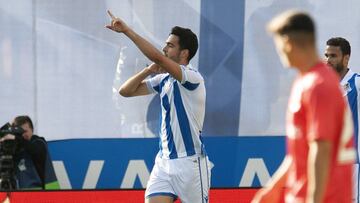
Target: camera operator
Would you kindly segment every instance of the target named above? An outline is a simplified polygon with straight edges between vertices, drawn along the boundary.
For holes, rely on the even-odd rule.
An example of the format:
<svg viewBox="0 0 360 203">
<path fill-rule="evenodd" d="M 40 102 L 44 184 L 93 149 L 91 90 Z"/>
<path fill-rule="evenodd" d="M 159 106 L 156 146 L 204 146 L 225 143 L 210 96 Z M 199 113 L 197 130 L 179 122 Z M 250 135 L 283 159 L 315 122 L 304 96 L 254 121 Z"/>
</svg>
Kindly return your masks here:
<svg viewBox="0 0 360 203">
<path fill-rule="evenodd" d="M 18 116 L 12 121 L 12 126 L 18 126 L 22 128 L 25 132 L 21 136 L 17 136 L 10 134 L 6 135 L 0 139 L 0 143 L 6 140 L 15 140 L 17 145 L 17 149 L 14 157 L 16 178 L 18 182 L 18 189 L 59 189 L 59 185 L 57 180 L 48 150 L 46 140 L 42 137 L 33 134 L 34 129 L 33 124 L 29 116 Z"/>
</svg>

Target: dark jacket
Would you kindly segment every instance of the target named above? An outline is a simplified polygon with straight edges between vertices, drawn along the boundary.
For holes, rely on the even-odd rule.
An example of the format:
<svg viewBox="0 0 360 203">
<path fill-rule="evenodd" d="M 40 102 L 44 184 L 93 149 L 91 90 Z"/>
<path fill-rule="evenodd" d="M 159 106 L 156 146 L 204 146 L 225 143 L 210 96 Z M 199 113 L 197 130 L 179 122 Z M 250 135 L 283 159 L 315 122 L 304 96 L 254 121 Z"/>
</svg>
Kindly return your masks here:
<svg viewBox="0 0 360 203">
<path fill-rule="evenodd" d="M 42 137 L 38 136 L 34 134 L 29 142 L 21 137 L 17 138 L 18 148 L 18 152 L 14 155 L 16 176 L 18 183 L 18 189 L 59 189 L 59 185 L 55 174 L 50 155 L 49 154 L 46 140 Z"/>
</svg>

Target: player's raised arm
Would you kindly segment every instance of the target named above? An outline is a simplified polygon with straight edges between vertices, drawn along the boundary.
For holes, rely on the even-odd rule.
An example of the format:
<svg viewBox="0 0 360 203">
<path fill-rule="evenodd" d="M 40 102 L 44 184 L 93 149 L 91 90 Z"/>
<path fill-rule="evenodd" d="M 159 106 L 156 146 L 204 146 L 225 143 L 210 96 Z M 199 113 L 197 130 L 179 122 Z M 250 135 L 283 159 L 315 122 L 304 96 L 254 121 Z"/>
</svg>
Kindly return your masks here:
<svg viewBox="0 0 360 203">
<path fill-rule="evenodd" d="M 127 25 L 124 21 L 119 18 L 114 16 L 109 10 L 108 13 L 111 18 L 111 22 L 110 25 L 106 25 L 106 29 L 107 28 L 119 33 L 123 33 L 129 38 L 132 40 L 145 56 L 155 63 L 161 66 L 164 70 L 170 74 L 176 79 L 179 81 L 182 81 L 182 72 L 179 64 L 164 55 L 150 43 L 139 35 L 129 27 Z"/>
</svg>

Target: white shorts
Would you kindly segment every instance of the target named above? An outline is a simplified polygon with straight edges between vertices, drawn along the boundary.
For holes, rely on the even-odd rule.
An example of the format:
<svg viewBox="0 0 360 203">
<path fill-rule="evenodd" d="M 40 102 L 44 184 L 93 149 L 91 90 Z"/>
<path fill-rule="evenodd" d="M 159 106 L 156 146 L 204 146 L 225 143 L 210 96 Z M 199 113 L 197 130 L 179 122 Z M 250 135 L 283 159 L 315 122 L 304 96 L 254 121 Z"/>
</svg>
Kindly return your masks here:
<svg viewBox="0 0 360 203">
<path fill-rule="evenodd" d="M 182 203 L 208 203 L 208 196 L 210 185 L 211 170 L 208 158 L 207 156 L 199 155 L 195 155 L 193 156 L 175 159 L 163 159 L 158 156 L 155 158 L 155 163 L 150 176 L 145 193 L 146 198 L 159 195 L 166 196 L 170 196 L 175 198 L 179 197 Z"/>
</svg>

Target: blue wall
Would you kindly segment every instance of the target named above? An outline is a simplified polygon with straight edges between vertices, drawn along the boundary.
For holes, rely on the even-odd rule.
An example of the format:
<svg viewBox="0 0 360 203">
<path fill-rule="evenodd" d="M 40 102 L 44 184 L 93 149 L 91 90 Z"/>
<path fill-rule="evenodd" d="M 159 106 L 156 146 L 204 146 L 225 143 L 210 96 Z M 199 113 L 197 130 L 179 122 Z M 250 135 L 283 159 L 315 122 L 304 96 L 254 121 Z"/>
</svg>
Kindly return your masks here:
<svg viewBox="0 0 360 203">
<path fill-rule="evenodd" d="M 223 1 L 213 0 L 206 0 L 201 2 L 201 10 L 200 33 L 199 39 L 201 46 L 199 52 L 199 70 L 204 77 L 207 91 L 206 113 L 204 125 L 204 135 L 238 135 L 239 125 L 241 93 L 241 87 L 243 67 L 243 48 L 244 26 L 245 1 L 241 0 L 239 1 L 227 0 Z"/>
</svg>

